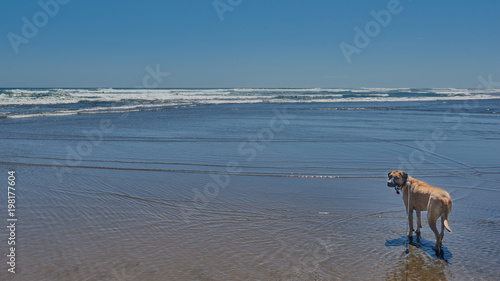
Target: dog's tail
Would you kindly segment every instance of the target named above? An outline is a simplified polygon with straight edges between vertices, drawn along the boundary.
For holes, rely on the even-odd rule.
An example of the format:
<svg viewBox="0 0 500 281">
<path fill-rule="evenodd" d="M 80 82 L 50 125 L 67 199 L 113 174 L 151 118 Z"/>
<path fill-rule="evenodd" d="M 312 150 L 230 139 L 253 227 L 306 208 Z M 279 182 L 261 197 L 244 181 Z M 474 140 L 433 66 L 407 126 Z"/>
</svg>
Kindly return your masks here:
<svg viewBox="0 0 500 281">
<path fill-rule="evenodd" d="M 448 203 L 444 207 L 444 213 L 442 218 L 444 227 L 451 233 L 452 231 L 449 226 L 448 223 L 448 215 L 450 214 L 452 207 L 452 203 L 451 198 Z"/>
</svg>

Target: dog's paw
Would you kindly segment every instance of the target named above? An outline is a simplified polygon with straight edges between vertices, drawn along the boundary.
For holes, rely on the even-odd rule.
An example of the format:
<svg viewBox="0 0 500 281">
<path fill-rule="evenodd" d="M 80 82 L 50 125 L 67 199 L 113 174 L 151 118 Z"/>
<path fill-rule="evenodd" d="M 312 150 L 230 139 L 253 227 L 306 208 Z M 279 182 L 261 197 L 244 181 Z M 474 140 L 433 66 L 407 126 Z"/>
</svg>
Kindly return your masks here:
<svg viewBox="0 0 500 281">
<path fill-rule="evenodd" d="M 437 250 L 434 246 L 433 250 L 435 251 L 436 257 L 441 258 L 439 259 L 444 259 L 444 253 L 443 249 L 439 247 Z"/>
</svg>

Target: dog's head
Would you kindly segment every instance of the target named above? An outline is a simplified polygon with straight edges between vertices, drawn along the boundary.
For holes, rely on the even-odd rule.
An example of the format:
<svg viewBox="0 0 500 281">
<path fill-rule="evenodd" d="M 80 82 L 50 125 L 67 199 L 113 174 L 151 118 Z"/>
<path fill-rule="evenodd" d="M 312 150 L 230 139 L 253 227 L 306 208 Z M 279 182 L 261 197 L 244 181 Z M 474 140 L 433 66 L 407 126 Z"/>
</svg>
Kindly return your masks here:
<svg viewBox="0 0 500 281">
<path fill-rule="evenodd" d="M 395 170 L 397 171 L 392 171 L 388 173 L 388 177 L 389 179 L 387 183 L 387 186 L 390 187 L 400 187 L 402 186 L 407 182 L 408 178 L 408 174 L 405 172 Z"/>
</svg>

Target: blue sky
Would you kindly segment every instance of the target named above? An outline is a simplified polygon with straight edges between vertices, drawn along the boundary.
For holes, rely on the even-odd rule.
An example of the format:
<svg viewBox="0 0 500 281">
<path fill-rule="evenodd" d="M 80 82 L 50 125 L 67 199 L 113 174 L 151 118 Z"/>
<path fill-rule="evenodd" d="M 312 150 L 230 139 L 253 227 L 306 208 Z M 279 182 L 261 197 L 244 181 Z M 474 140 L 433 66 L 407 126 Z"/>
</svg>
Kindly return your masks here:
<svg viewBox="0 0 500 281">
<path fill-rule="evenodd" d="M 374 19 L 370 11 L 378 12 L 398 3 L 394 0 L 335 1 L 331 0 L 218 0 L 219 6 L 228 5 L 233 10 L 222 13 L 222 22 L 212 0 L 148 0 L 144 1 L 114 0 L 40 0 L 41 3 L 57 3 L 58 11 L 50 15 L 35 1 L 1 1 L 0 6 L 0 87 L 141 87 L 143 79 L 148 73 L 145 67 L 158 68 L 170 74 L 157 85 L 164 88 L 223 87 L 476 87 L 478 77 L 492 74 L 495 81 L 500 80 L 500 1 L 399 1 L 399 13 L 391 15 L 389 23 L 372 32 L 369 44 L 351 55 L 348 63 L 339 45 L 343 42 L 355 47 L 355 26 L 363 30 Z M 39 26 L 37 32 L 26 33 L 30 38 L 23 36 L 24 16 L 33 26 L 36 19 Z"/>
</svg>

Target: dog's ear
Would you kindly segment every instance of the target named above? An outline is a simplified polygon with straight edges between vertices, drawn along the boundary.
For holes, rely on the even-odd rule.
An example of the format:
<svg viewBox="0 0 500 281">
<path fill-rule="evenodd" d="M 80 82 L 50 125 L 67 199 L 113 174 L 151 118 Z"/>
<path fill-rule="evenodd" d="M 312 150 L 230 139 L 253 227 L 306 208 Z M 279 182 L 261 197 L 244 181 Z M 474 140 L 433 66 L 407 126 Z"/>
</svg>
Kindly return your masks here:
<svg viewBox="0 0 500 281">
<path fill-rule="evenodd" d="M 403 176 L 404 183 L 406 183 L 408 179 L 408 174 L 406 172 L 402 172 L 402 178 Z"/>
<path fill-rule="evenodd" d="M 390 176 L 392 172 L 392 171 L 388 173 L 388 177 L 390 177 Z"/>
</svg>

